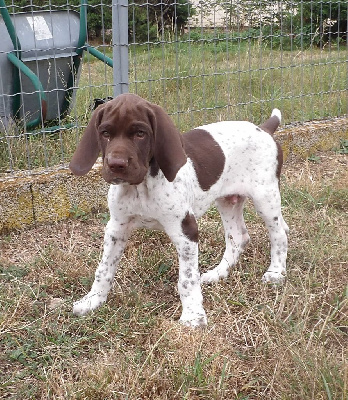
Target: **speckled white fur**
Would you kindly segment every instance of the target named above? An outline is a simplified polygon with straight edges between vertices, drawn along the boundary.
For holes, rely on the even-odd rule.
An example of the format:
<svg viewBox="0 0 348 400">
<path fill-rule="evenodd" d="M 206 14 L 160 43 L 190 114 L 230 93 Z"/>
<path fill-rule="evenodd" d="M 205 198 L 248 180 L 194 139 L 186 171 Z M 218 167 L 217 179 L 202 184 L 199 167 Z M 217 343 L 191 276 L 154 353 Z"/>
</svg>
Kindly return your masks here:
<svg viewBox="0 0 348 400">
<path fill-rule="evenodd" d="M 249 122 L 220 122 L 200 127 L 210 133 L 221 147 L 226 159 L 223 172 L 218 180 L 207 192 L 200 188 L 193 165 L 190 159 L 178 172 L 174 181 L 168 182 L 161 171 L 153 178 L 149 172 L 141 184 L 132 186 L 127 184 L 113 185 L 109 189 L 108 200 L 110 212 L 110 220 L 106 226 L 103 257 L 95 273 L 95 280 L 89 293 L 80 300 L 74 303 L 74 314 L 85 315 L 105 302 L 128 237 L 135 228 L 146 227 L 164 230 L 175 244 L 179 258 L 179 273 L 178 288 L 183 308 L 180 320 L 183 324 L 194 327 L 206 325 L 207 321 L 201 290 L 201 283 L 214 282 L 227 277 L 230 267 L 235 265 L 249 238 L 243 216 L 243 207 L 246 197 L 251 198 L 257 211 L 264 221 L 268 229 L 271 243 L 271 263 L 263 278 L 264 282 L 279 283 L 284 279 L 286 271 L 287 243 L 288 228 L 281 214 L 281 201 L 276 173 L 277 163 L 277 147 L 272 137 Z M 221 215 L 225 231 L 226 248 L 222 260 L 218 266 L 200 276 L 198 265 L 198 244 L 184 235 L 181 223 L 188 213 L 198 218 L 203 215 L 214 201 Z M 237 201 L 231 202 L 226 196 L 237 195 Z M 278 115 L 276 110 L 272 115 Z"/>
</svg>

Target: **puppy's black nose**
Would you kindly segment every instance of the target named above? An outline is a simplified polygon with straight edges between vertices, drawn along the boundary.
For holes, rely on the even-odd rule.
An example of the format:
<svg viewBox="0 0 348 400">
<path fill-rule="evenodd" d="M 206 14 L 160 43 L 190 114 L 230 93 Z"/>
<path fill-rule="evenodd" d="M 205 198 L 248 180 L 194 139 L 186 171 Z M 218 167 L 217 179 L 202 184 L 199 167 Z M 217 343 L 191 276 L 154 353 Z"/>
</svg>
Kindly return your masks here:
<svg viewBox="0 0 348 400">
<path fill-rule="evenodd" d="M 123 158 L 119 157 L 109 156 L 107 158 L 107 163 L 112 172 L 122 171 L 125 170 L 128 166 L 129 164 L 128 159 Z"/>
</svg>

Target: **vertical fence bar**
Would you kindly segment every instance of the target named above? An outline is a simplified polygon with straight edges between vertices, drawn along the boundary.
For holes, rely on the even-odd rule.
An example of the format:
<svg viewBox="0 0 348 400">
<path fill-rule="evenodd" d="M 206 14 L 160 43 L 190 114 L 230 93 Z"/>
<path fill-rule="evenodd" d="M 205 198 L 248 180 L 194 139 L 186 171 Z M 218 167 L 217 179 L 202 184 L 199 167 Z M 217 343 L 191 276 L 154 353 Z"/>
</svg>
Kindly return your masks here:
<svg viewBox="0 0 348 400">
<path fill-rule="evenodd" d="M 128 66 L 129 62 L 128 57 L 128 0 L 113 0 L 112 5 L 112 28 L 113 50 L 113 80 L 114 87 L 113 92 L 115 97 L 123 93 L 127 93 L 129 88 L 128 75 Z"/>
</svg>

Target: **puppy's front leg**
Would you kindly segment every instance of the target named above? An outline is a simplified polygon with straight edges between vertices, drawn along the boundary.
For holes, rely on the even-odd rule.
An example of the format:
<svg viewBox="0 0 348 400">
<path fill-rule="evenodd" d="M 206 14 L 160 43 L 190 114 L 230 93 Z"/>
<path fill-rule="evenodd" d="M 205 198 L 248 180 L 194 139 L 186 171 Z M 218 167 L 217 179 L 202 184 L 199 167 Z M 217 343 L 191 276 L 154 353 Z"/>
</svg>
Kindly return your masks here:
<svg viewBox="0 0 348 400">
<path fill-rule="evenodd" d="M 188 212 L 182 220 L 181 225 L 178 229 L 174 229 L 172 224 L 170 231 L 166 230 L 176 247 L 178 253 L 179 263 L 179 271 L 178 290 L 182 304 L 182 314 L 180 318 L 180 322 L 185 325 L 192 327 L 204 326 L 207 325 L 207 319 L 205 311 L 203 307 L 203 298 L 201 290 L 200 275 L 198 265 L 198 229 L 195 217 Z"/>
<path fill-rule="evenodd" d="M 131 225 L 129 221 L 118 221 L 110 219 L 106 227 L 104 239 L 104 246 L 102 259 L 95 273 L 95 278 L 90 292 L 81 299 L 75 302 L 73 308 L 73 313 L 81 316 L 86 314 L 102 305 L 106 301 L 108 293 L 112 285 L 112 282 L 120 259 L 122 255 L 128 238 L 131 232 Z"/>
</svg>

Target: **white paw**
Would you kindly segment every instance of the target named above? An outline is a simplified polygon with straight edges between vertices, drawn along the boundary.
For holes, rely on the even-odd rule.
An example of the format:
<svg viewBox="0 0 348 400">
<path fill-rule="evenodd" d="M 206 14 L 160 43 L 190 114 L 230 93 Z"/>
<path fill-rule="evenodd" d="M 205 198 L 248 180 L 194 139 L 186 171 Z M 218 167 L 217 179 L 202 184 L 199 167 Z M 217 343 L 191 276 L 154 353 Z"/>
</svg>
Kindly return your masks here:
<svg viewBox="0 0 348 400">
<path fill-rule="evenodd" d="M 270 284 L 283 284 L 285 280 L 285 272 L 283 271 L 279 272 L 273 271 L 268 271 L 263 275 L 262 280 L 262 282 Z"/>
<path fill-rule="evenodd" d="M 209 283 L 207 284 L 216 282 L 219 280 L 219 276 L 217 272 L 216 272 L 215 269 L 208 271 L 207 272 L 202 274 L 201 277 L 201 284 L 207 283 Z"/>
<path fill-rule="evenodd" d="M 206 314 L 204 310 L 203 309 L 201 313 L 183 312 L 180 318 L 179 322 L 183 325 L 194 328 L 199 327 L 205 327 L 207 324 L 207 319 Z"/>
<path fill-rule="evenodd" d="M 96 293 L 88 293 L 88 294 L 78 301 L 74 302 L 73 308 L 73 312 L 74 314 L 79 316 L 83 316 L 87 314 L 100 306 L 106 301 L 107 297 L 107 295 L 103 295 Z"/>
<path fill-rule="evenodd" d="M 217 282 L 221 279 L 226 279 L 228 275 L 228 269 L 226 268 L 220 268 L 220 266 L 206 272 L 201 275 L 201 284 L 206 283 L 213 283 Z"/>
</svg>

